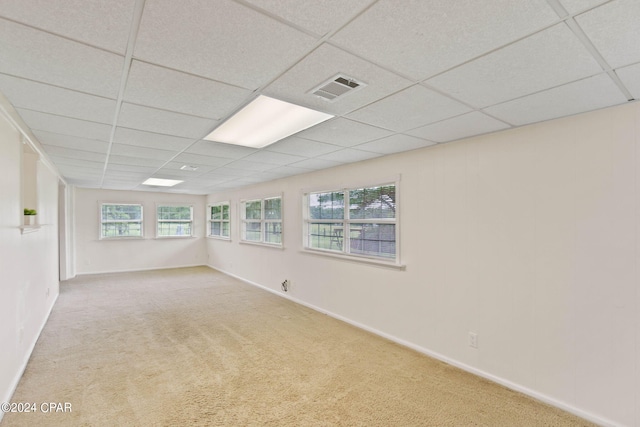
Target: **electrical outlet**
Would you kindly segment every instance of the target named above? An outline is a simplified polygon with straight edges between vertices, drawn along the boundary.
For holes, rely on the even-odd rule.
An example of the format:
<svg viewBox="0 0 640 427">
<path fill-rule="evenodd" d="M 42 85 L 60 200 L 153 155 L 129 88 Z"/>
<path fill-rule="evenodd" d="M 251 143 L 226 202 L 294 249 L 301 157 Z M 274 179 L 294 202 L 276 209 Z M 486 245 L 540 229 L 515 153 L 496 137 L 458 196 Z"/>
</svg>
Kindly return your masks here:
<svg viewBox="0 0 640 427">
<path fill-rule="evenodd" d="M 473 332 L 469 332 L 469 346 L 473 348 L 478 348 L 478 336 L 477 334 Z"/>
<path fill-rule="evenodd" d="M 282 291 L 287 292 L 289 288 L 290 284 L 289 280 L 287 279 L 286 279 L 281 283 L 281 287 Z"/>
</svg>

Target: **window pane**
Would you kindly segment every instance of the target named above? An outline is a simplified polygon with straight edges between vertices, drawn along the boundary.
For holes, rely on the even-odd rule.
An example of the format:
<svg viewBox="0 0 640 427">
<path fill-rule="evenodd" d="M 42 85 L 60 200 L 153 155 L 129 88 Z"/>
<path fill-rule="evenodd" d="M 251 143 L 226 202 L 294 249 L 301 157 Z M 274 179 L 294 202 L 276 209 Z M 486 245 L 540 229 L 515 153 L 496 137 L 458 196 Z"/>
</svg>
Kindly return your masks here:
<svg viewBox="0 0 640 427">
<path fill-rule="evenodd" d="M 230 235 L 230 227 L 228 222 L 223 222 L 222 225 L 222 234 L 220 234 L 224 237 L 229 237 Z"/>
<path fill-rule="evenodd" d="M 350 219 L 365 219 L 388 218 L 395 218 L 396 202 L 395 185 L 382 186 L 349 190 Z"/>
<path fill-rule="evenodd" d="M 211 222 L 211 235 L 220 236 L 221 234 L 221 223 L 219 222 Z"/>
<path fill-rule="evenodd" d="M 281 219 L 282 215 L 281 214 L 281 198 L 274 198 L 272 199 L 265 199 L 264 203 L 265 209 L 265 219 Z"/>
<path fill-rule="evenodd" d="M 261 241 L 261 222 L 244 222 L 245 234 L 245 240 L 252 241 Z"/>
<path fill-rule="evenodd" d="M 309 215 L 311 219 L 344 219 L 344 192 L 330 192 L 328 193 L 311 193 L 309 196 Z"/>
<path fill-rule="evenodd" d="M 110 204 L 102 204 L 102 221 L 123 220 L 141 220 L 142 216 L 142 205 L 132 205 Z"/>
<path fill-rule="evenodd" d="M 394 258 L 396 252 L 395 229 L 395 224 L 357 224 L 355 223 L 350 225 L 350 246 L 349 251 L 354 254 L 373 255 L 388 258 Z"/>
<path fill-rule="evenodd" d="M 265 224 L 265 242 L 270 243 L 278 244 L 282 243 L 282 222 L 269 222 Z"/>
<path fill-rule="evenodd" d="M 222 219 L 222 206 L 211 206 L 211 214 L 210 219 L 213 220 L 218 220 Z"/>
<path fill-rule="evenodd" d="M 254 201 L 247 201 L 245 204 L 245 219 L 261 219 L 261 200 L 256 200 Z"/>
<path fill-rule="evenodd" d="M 158 223 L 158 236 L 191 236 L 191 222 L 177 222 L 165 221 Z"/>
<path fill-rule="evenodd" d="M 229 220 L 229 210 L 230 208 L 228 204 L 224 204 L 223 206 L 222 204 L 222 219 L 225 220 Z"/>
<path fill-rule="evenodd" d="M 191 213 L 192 211 L 190 206 L 159 206 L 157 210 L 158 219 L 163 220 L 191 220 Z"/>
<path fill-rule="evenodd" d="M 102 223 L 102 237 L 138 237 L 142 236 L 142 230 L 140 222 L 111 222 L 107 223 Z"/>
<path fill-rule="evenodd" d="M 309 223 L 309 247 L 317 249 L 336 250 L 341 251 L 343 247 L 343 232 L 344 228 L 342 223 L 333 223 L 329 224 L 325 223 Z"/>
</svg>

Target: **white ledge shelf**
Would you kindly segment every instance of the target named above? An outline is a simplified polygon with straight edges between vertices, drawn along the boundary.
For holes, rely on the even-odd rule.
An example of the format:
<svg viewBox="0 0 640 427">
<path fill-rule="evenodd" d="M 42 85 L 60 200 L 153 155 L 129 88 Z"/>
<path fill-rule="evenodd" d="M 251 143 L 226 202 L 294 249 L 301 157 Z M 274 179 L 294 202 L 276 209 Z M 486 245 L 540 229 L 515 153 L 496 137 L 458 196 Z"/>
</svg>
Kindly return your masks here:
<svg viewBox="0 0 640 427">
<path fill-rule="evenodd" d="M 34 232 L 39 231 L 39 229 L 43 226 L 39 225 L 24 225 L 19 227 L 21 231 L 21 234 L 25 234 Z"/>
</svg>

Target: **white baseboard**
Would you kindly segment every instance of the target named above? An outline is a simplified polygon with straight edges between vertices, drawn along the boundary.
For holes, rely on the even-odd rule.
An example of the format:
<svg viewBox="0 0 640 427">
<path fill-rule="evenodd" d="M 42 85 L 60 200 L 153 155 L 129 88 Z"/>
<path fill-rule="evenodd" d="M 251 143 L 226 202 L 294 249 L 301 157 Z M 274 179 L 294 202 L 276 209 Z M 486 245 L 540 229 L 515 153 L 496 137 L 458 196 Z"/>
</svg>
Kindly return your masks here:
<svg viewBox="0 0 640 427">
<path fill-rule="evenodd" d="M 599 425 L 609 427 L 616 427 L 620 425 L 608 419 L 600 417 L 544 394 L 512 382 L 445 356 L 441 354 L 360 323 L 317 306 L 313 305 L 282 292 L 277 291 L 255 282 L 246 279 L 235 274 L 222 270 L 209 264 L 208 267 L 289 300 L 344 322 L 382 337 L 396 343 L 463 370 L 529 396 L 535 399 L 568 412 Z"/>
<path fill-rule="evenodd" d="M 80 276 L 100 274 L 119 273 L 139 272 L 144 271 L 148 271 L 170 269 L 184 268 L 197 267 L 211 267 L 205 264 L 194 264 L 192 265 L 184 265 L 168 266 L 145 268 L 130 269 L 114 270 L 102 271 L 88 272 L 76 273 L 75 277 Z"/>
<path fill-rule="evenodd" d="M 58 292 L 51 304 L 45 317 L 40 327 L 38 332 L 33 340 L 30 345 L 30 347 L 21 365 L 12 382 L 8 395 L 3 397 L 2 402 L 11 402 L 11 399 L 15 392 L 28 364 L 30 357 L 34 350 L 37 342 L 44 328 L 47 323 L 54 306 L 59 296 L 59 292 Z M 0 411 L 0 422 L 3 420 L 4 412 Z"/>
</svg>

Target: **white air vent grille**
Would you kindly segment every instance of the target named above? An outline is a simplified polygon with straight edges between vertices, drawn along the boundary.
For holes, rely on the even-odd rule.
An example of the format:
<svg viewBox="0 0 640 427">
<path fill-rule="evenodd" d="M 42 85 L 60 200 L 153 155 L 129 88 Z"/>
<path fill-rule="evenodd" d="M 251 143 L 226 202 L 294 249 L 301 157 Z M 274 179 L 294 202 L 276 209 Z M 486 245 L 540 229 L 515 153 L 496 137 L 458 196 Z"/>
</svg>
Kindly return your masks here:
<svg viewBox="0 0 640 427">
<path fill-rule="evenodd" d="M 362 82 L 347 76 L 339 74 L 321 84 L 309 92 L 328 101 L 333 101 L 340 97 L 366 86 L 367 85 Z"/>
</svg>

